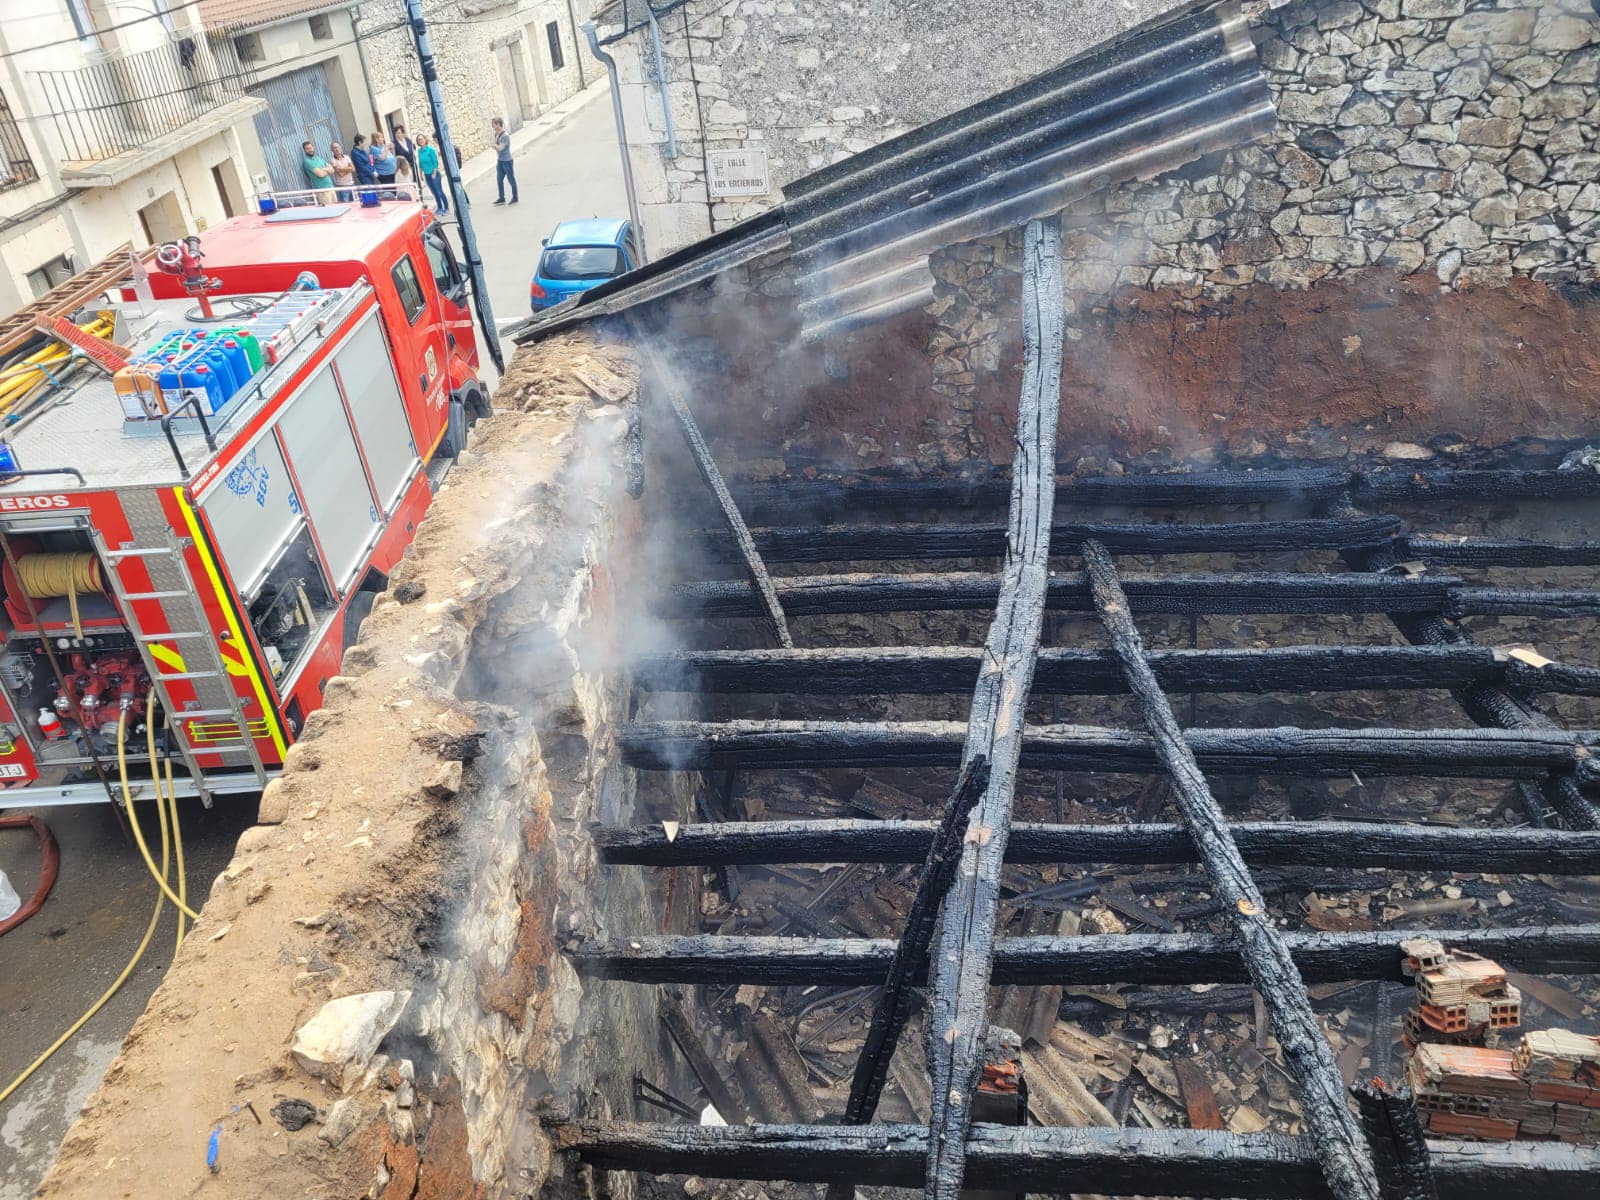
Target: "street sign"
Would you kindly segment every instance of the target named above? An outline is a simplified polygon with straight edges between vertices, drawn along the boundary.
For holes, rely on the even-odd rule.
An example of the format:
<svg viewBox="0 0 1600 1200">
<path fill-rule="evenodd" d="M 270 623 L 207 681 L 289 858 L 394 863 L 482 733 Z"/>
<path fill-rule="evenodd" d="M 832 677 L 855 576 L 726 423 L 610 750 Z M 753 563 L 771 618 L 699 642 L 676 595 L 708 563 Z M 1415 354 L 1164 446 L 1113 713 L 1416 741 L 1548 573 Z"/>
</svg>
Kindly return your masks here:
<svg viewBox="0 0 1600 1200">
<path fill-rule="evenodd" d="M 714 198 L 766 195 L 771 189 L 771 184 L 767 152 L 764 147 L 749 147 L 736 150 L 710 150 L 705 152 L 710 196 Z"/>
</svg>

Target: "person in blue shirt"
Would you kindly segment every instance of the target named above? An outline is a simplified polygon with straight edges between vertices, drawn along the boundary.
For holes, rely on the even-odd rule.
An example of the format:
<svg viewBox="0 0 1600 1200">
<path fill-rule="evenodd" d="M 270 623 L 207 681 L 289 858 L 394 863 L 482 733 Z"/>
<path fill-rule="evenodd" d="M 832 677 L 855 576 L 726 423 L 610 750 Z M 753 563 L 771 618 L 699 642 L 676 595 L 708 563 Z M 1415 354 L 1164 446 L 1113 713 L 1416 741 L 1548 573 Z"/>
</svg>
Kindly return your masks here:
<svg viewBox="0 0 1600 1200">
<path fill-rule="evenodd" d="M 374 185 L 377 181 L 371 153 L 366 144 L 366 136 L 358 133 L 353 140 L 349 155 L 355 167 L 356 183 L 360 186 Z"/>
<path fill-rule="evenodd" d="M 386 142 L 385 135 L 380 131 L 373 134 L 371 140 L 371 154 L 373 170 L 380 184 L 393 184 L 396 172 L 396 157 Z"/>
</svg>

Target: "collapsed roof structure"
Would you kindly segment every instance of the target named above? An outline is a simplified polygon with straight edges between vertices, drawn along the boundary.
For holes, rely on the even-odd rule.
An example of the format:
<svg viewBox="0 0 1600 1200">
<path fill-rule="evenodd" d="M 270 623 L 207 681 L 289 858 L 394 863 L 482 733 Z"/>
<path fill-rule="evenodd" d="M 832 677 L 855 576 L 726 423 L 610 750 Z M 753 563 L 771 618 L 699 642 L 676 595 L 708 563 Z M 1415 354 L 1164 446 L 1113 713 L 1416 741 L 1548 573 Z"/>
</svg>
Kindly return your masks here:
<svg viewBox="0 0 1600 1200">
<path fill-rule="evenodd" d="M 1378 1085 L 1348 1091 L 1307 989 L 1324 981 L 1405 979 L 1403 941 L 1423 936 L 1530 972 L 1592 974 L 1600 963 L 1600 926 L 1583 920 L 1516 926 L 1290 928 L 1251 874 L 1260 865 L 1511 874 L 1600 872 L 1593 707 L 1600 671 L 1558 653 L 1600 609 L 1600 544 L 1570 537 L 1600 497 L 1593 412 L 1574 384 L 1599 242 L 1580 178 L 1591 125 L 1567 134 L 1561 115 L 1600 112 L 1592 16 L 1509 6 L 1470 13 L 1446 0 L 1311 0 L 1277 10 L 1205 4 L 1144 27 L 1034 81 L 799 181 L 781 207 L 593 291 L 515 334 L 526 343 L 595 319 L 626 329 L 716 501 L 659 612 L 713 643 L 639 657 L 632 678 L 646 695 L 692 695 L 706 712 L 757 704 L 781 716 L 637 720 L 618 734 L 623 761 L 643 772 L 685 773 L 702 822 L 600 830 L 605 863 L 723 870 L 805 863 L 922 864 L 894 937 L 615 933 L 570 949 L 581 976 L 662 985 L 877 988 L 840 1124 L 658 1125 L 576 1119 L 558 1142 L 600 1168 L 926 1189 L 929 1200 L 951 1200 L 963 1189 L 1248 1197 L 1583 1194 L 1600 1157 L 1582 1138 L 1514 1146 L 1425 1140 L 1407 1101 Z M 976 1117 L 994 1062 L 991 986 L 1237 983 L 1254 985 L 1291 1077 L 1305 1134 L 1133 1128 L 1007 1128 Z M 996 937 L 1014 897 L 1007 865 L 1199 863 L 1216 923 L 1205 931 Z M 927 769 L 943 773 L 946 799 L 921 820 L 757 819 L 734 800 L 735 781 L 787 773 Z M 1216 779 L 1455 780 L 1373 819 L 1238 820 L 1239 799 Z M 1195 720 L 1197 697 L 1268 692 L 1293 711 L 1306 696 L 1415 693 L 1400 710 L 1353 701 L 1333 725 Z M 926 1125 L 871 1124 L 916 988 L 926 985 Z M 1063 779 L 1157 776 L 1175 818 L 1062 820 Z M 962 719 L 837 718 L 829 711 L 862 696 L 971 696 Z M 693 512 L 653 417 L 637 463 L 645 481 Z M 1060 698 L 1134 697 L 1130 723 L 1064 723 Z M 994 610 L 982 647 L 923 640 L 949 615 Z M 731 1093 L 693 1033 L 677 1037 L 708 1098 Z M 1053 772 L 1058 819 L 1023 822 L 1017 814 Z M 822 622 L 844 613 L 880 643 L 842 645 Z M 1476 641 L 1497 619 L 1546 652 Z M 1061 645 L 1061 613 L 1094 615 L 1083 645 Z M 1382 1075 L 1393 1034 L 1375 1028 L 1369 1075 Z M 1167 616 L 1188 622 L 1188 647 L 1146 645 L 1169 634 Z M 1523 338 L 1534 312 L 1554 315 L 1548 344 Z M 1459 373 L 1468 355 L 1505 356 L 1519 362 Z M 1414 338 L 1432 336 L 1438 357 L 1419 368 Z M 852 564 L 852 573 L 800 573 L 814 564 Z M 1182 723 L 1167 693 L 1190 696 Z"/>
</svg>

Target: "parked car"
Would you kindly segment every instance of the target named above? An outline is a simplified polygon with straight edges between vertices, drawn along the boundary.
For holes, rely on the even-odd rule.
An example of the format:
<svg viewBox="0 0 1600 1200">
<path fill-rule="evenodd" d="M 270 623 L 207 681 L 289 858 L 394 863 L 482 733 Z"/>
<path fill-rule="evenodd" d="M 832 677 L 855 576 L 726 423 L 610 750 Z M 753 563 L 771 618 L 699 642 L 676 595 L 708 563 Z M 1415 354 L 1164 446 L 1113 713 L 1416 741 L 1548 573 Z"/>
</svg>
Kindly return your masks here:
<svg viewBox="0 0 1600 1200">
<path fill-rule="evenodd" d="M 636 236 L 628 219 L 593 219 L 563 221 L 543 243 L 544 249 L 530 284 L 530 304 L 534 312 L 551 307 L 640 265 Z"/>
</svg>

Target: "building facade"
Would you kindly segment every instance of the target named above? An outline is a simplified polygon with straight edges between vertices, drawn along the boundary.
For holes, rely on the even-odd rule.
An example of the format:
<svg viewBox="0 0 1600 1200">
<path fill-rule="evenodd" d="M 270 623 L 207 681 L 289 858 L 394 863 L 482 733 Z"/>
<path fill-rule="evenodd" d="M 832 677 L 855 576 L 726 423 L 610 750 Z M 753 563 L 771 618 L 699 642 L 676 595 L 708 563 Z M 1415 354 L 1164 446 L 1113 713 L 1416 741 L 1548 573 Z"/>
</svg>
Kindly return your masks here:
<svg viewBox="0 0 1600 1200">
<path fill-rule="evenodd" d="M 470 156 L 490 146 L 490 120 L 500 116 L 513 132 L 540 113 L 576 93 L 594 79 L 599 66 L 580 53 L 581 29 L 592 0 L 450 0 L 425 7 L 451 136 L 463 156 Z M 388 128 L 404 123 L 411 132 L 433 128 L 410 30 L 403 24 L 403 0 L 361 0 L 358 32 L 374 86 L 371 103 Z"/>
<path fill-rule="evenodd" d="M 11 0 L 0 28 L 0 311 L 11 311 L 124 242 L 143 247 L 201 229 L 242 209 L 262 162 L 251 128 L 262 102 L 247 93 L 248 70 L 234 58 L 231 43 L 206 36 L 197 8 L 160 0 L 136 6 L 109 0 Z"/>
<path fill-rule="evenodd" d="M 378 127 L 371 80 L 366 64 L 356 0 L 203 0 L 198 9 L 209 36 L 226 40 L 249 77 L 245 90 L 265 105 L 253 117 L 253 134 L 262 151 L 262 169 L 252 180 L 256 190 L 305 188 L 302 164 L 302 143 L 310 138 L 324 154 L 335 140 L 348 147 L 356 132 L 370 133 Z"/>
<path fill-rule="evenodd" d="M 996 0 L 980 5 L 944 0 L 909 5 L 893 0 L 656 0 L 653 16 L 644 0 L 612 0 L 596 17 L 602 42 L 616 61 L 625 114 L 626 136 L 647 253 L 654 258 L 779 203 L 784 184 L 1017 84 L 1172 7 L 1171 0 L 1120 0 L 1115 5 L 1068 0 L 1042 7 L 1030 0 Z"/>
</svg>

